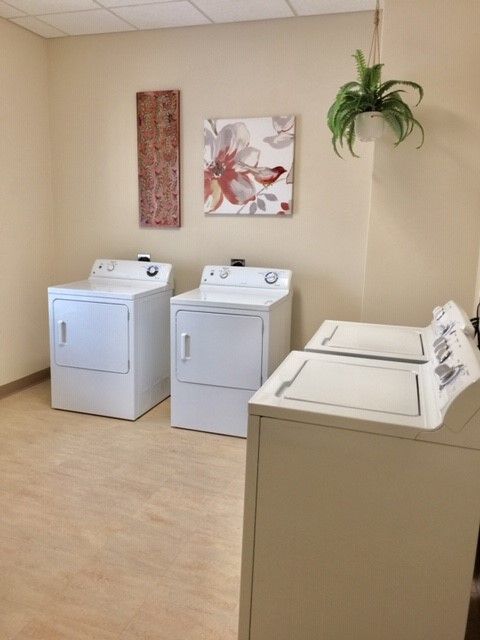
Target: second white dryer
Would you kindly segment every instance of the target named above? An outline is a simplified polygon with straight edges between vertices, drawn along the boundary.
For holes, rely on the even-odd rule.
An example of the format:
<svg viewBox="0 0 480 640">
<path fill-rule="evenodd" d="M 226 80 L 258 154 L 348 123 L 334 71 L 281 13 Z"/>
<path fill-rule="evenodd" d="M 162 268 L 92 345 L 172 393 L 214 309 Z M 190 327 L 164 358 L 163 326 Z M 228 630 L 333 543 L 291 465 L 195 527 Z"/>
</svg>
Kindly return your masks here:
<svg viewBox="0 0 480 640">
<path fill-rule="evenodd" d="M 325 320 L 305 347 L 306 351 L 411 362 L 427 362 L 432 355 L 432 348 L 437 353 L 445 350 L 444 356 L 448 357 L 448 337 L 456 327 L 470 337 L 474 335 L 474 329 L 466 313 L 452 300 L 434 309 L 431 323 L 425 327 L 417 327 L 330 320 Z"/>
<path fill-rule="evenodd" d="M 245 267 L 205 266 L 199 288 L 171 298 L 171 426 L 245 437 L 247 432 L 248 400 L 290 351 L 291 295 L 291 271 L 285 270 Z"/>
</svg>

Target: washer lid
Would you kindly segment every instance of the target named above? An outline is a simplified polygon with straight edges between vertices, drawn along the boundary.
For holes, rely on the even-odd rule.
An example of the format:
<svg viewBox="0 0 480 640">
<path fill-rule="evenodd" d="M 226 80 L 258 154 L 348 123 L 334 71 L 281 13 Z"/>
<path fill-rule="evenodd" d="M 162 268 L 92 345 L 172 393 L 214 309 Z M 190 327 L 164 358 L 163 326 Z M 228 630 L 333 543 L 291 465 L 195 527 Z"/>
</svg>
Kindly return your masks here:
<svg viewBox="0 0 480 640">
<path fill-rule="evenodd" d="M 436 392 L 437 382 L 431 363 L 416 363 L 355 357 L 322 353 L 292 351 L 264 384 L 252 397 L 249 403 L 249 414 L 257 416 L 309 424 L 415 438 L 421 431 L 438 429 L 444 423 Z"/>
<path fill-rule="evenodd" d="M 311 351 L 339 353 L 344 353 L 350 355 L 364 355 L 368 357 L 383 357 L 391 359 L 398 359 L 416 361 L 426 361 L 428 357 L 425 352 L 423 336 L 424 330 L 420 328 L 391 325 L 372 324 L 326 320 L 307 344 L 305 349 Z"/>
<path fill-rule="evenodd" d="M 275 304 L 287 296 L 288 292 L 273 291 L 235 287 L 217 286 L 212 286 L 204 285 L 199 288 L 177 295 L 171 298 L 171 305 L 188 306 L 197 306 L 213 307 L 229 309 L 241 309 L 263 311 L 267 311 Z"/>
<path fill-rule="evenodd" d="M 284 398 L 292 400 L 298 400 L 317 404 L 409 416 L 420 416 L 419 392 L 416 373 L 410 370 L 387 367 L 380 365 L 366 367 L 358 360 L 352 363 L 342 363 L 334 361 L 323 362 L 307 360 L 289 388 L 285 391 Z"/>
<path fill-rule="evenodd" d="M 61 295 L 110 298 L 125 299 L 131 300 L 150 295 L 163 291 L 172 289 L 172 285 L 162 282 L 148 282 L 137 280 L 99 278 L 91 277 L 90 279 L 54 286 L 48 288 L 48 293 Z"/>
</svg>

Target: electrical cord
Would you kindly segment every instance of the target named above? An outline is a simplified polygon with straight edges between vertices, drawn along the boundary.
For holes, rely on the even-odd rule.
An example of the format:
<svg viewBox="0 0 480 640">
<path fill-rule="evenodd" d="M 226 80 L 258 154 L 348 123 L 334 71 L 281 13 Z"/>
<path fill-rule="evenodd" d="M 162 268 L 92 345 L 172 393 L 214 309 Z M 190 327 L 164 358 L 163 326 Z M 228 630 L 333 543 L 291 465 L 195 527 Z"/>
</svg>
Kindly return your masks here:
<svg viewBox="0 0 480 640">
<path fill-rule="evenodd" d="M 476 315 L 475 317 L 470 319 L 471 322 L 474 328 L 475 333 L 474 334 L 477 340 L 477 345 L 480 350 L 480 319 L 479 315 L 480 311 L 480 301 L 476 309 Z"/>
</svg>

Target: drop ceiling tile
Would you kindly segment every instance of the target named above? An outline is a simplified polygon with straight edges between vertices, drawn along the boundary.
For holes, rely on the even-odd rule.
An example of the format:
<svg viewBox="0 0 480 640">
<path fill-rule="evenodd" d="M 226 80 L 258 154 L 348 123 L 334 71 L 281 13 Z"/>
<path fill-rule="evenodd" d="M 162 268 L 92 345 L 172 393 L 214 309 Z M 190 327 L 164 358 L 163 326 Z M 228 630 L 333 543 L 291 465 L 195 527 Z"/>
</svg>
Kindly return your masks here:
<svg viewBox="0 0 480 640">
<path fill-rule="evenodd" d="M 335 13 L 352 12 L 370 10 L 374 10 L 376 5 L 376 0 L 290 0 L 290 3 L 297 15 L 302 16 Z"/>
<path fill-rule="evenodd" d="M 31 15 L 41 15 L 51 13 L 94 9 L 98 9 L 98 5 L 92 0 L 8 0 L 8 3 L 14 7 Z"/>
<path fill-rule="evenodd" d="M 50 14 L 42 17 L 45 22 L 63 31 L 69 35 L 79 35 L 105 33 L 136 30 L 133 27 L 103 8 L 91 11 L 85 11 L 69 13 Z"/>
<path fill-rule="evenodd" d="M 295 16 L 285 0 L 265 0 L 261 2 L 258 0 L 243 0 L 240 2 L 237 0 L 194 0 L 195 4 L 215 23 L 220 23 L 257 20 L 282 18 Z"/>
<path fill-rule="evenodd" d="M 169 2 L 173 0 L 96 0 L 98 4 L 108 8 L 117 7 L 135 6 L 139 5 L 158 4 L 164 2 Z"/>
<path fill-rule="evenodd" d="M 7 18 L 12 18 L 21 16 L 26 15 L 21 11 L 10 6 L 6 4 L 2 1 L 0 0 L 0 17 Z"/>
<path fill-rule="evenodd" d="M 210 23 L 208 19 L 189 2 L 185 0 L 178 1 L 152 4 L 137 6 L 126 7 L 111 9 L 114 13 L 139 29 L 154 29 L 158 28 L 188 26 L 206 24 Z"/>
<path fill-rule="evenodd" d="M 65 33 L 46 23 L 32 16 L 26 16 L 24 17 L 15 18 L 10 21 L 22 27 L 35 33 L 45 38 L 61 37 L 66 35 Z"/>
</svg>

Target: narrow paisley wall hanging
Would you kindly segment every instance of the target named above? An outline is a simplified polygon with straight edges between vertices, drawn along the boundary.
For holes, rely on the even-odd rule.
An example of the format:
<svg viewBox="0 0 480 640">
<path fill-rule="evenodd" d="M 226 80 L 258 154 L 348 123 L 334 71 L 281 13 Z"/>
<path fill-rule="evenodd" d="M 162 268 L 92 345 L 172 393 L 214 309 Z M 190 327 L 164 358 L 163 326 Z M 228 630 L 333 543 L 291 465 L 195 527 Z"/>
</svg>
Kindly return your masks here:
<svg viewBox="0 0 480 640">
<path fill-rule="evenodd" d="M 164 90 L 137 93 L 137 128 L 140 226 L 153 228 L 180 227 L 180 191 L 179 168 L 179 131 L 180 127 L 179 90 Z"/>
<path fill-rule="evenodd" d="M 258 215 L 283 216 L 292 214 L 293 171 L 295 132 L 295 115 L 268 117 L 229 119 L 207 119 L 204 125 L 204 213 L 219 215 Z"/>
</svg>

